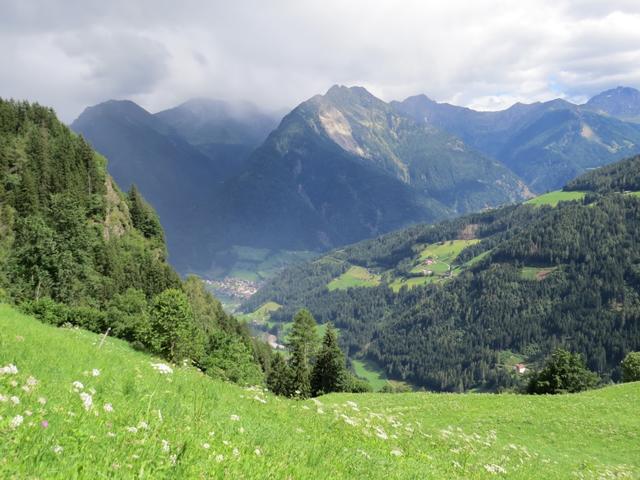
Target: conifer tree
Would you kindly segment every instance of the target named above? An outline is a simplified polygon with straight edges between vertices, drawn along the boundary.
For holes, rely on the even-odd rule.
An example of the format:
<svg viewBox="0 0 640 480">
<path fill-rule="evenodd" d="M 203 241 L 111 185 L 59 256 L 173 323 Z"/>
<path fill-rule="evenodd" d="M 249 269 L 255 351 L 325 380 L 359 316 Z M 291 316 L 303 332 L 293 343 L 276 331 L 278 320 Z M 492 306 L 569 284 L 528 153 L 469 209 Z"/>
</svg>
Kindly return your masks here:
<svg viewBox="0 0 640 480">
<path fill-rule="evenodd" d="M 291 355 L 289 362 L 291 370 L 291 389 L 294 395 L 303 398 L 308 398 L 311 394 L 311 371 L 317 348 L 317 342 L 316 321 L 308 310 L 302 309 L 295 315 L 292 328 L 289 337 L 288 342 Z"/>
<path fill-rule="evenodd" d="M 345 391 L 347 384 L 347 375 L 344 355 L 338 346 L 337 335 L 336 331 L 331 324 L 328 324 L 313 370 L 311 379 L 312 393 L 315 396 L 332 392 Z"/>
<path fill-rule="evenodd" d="M 272 392 L 278 395 L 288 396 L 291 395 L 291 372 L 282 354 L 276 351 L 272 359 L 269 373 L 267 377 L 267 386 Z"/>
</svg>

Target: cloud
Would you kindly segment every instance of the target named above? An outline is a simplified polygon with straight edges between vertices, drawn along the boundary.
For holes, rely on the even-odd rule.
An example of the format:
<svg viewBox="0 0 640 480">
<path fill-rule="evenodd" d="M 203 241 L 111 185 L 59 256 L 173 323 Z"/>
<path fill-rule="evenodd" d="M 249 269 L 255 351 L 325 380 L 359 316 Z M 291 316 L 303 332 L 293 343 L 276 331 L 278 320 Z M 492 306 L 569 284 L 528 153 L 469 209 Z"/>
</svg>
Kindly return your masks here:
<svg viewBox="0 0 640 480">
<path fill-rule="evenodd" d="M 388 0 L 323 0 L 226 1 L 113 0 L 109 2 L 86 0 L 50 1 L 5 0 L 0 18 L 0 53 L 7 67 L 0 71 L 0 96 L 26 98 L 54 106 L 65 120 L 70 121 L 86 106 L 111 98 L 130 98 L 153 112 L 196 96 L 252 101 L 267 108 L 290 107 L 336 83 L 362 85 L 388 101 L 423 92 L 435 99 L 486 109 L 503 108 L 516 101 L 530 102 L 558 97 L 581 101 L 601 90 L 622 84 L 640 87 L 640 1 L 546 0 L 513 2 L 509 0 L 462 1 Z"/>
</svg>

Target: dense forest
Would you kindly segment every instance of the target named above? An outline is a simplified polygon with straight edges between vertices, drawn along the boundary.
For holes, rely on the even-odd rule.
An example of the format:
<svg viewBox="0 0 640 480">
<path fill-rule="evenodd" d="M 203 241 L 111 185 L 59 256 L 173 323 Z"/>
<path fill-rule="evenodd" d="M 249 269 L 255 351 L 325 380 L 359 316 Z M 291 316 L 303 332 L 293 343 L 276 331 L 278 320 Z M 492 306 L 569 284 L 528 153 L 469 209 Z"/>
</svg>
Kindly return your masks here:
<svg viewBox="0 0 640 480">
<path fill-rule="evenodd" d="M 321 323 L 330 321 L 340 329 L 340 341 L 350 357 L 366 357 L 385 367 L 387 375 L 435 390 L 458 391 L 474 388 L 495 389 L 512 386 L 517 379 L 503 364 L 503 354 L 512 354 L 535 366 L 559 346 L 583 355 L 589 368 L 614 381 L 620 378 L 619 364 L 627 352 L 640 349 L 640 197 L 629 193 L 639 190 L 640 156 L 623 162 L 596 170 L 570 183 L 565 189 L 585 191 L 584 199 L 551 206 L 517 205 L 475 214 L 433 226 L 417 226 L 338 250 L 312 262 L 290 268 L 267 285 L 243 306 L 249 312 L 270 299 L 284 306 L 271 314 L 271 320 L 285 322 L 298 308 L 307 307 Z M 458 254 L 452 265 L 456 275 L 412 288 L 392 289 L 388 280 L 408 275 L 423 245 L 443 243 L 462 238 L 475 240 Z M 378 286 L 328 290 L 326 285 L 356 264 L 382 276 Z"/>
<path fill-rule="evenodd" d="M 12 302 L 43 320 L 58 325 L 75 325 L 98 332 L 107 332 L 130 341 L 137 347 L 176 361 L 189 358 L 199 367 L 212 375 L 243 383 L 261 383 L 269 364 L 270 350 L 266 345 L 253 340 L 246 327 L 224 312 L 219 302 L 210 295 L 198 279 L 192 277 L 183 282 L 166 261 L 164 234 L 157 215 L 133 186 L 125 196 L 106 172 L 106 160 L 95 152 L 85 141 L 59 122 L 52 110 L 35 104 L 0 100 L 0 281 L 2 300 Z"/>
</svg>

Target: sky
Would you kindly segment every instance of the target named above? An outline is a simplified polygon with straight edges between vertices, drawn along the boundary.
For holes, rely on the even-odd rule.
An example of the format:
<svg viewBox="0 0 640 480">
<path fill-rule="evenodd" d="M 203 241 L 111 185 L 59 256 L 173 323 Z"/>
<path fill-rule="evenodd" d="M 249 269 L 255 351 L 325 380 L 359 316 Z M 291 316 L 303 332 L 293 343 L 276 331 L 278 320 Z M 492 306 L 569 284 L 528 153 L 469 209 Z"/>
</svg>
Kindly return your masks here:
<svg viewBox="0 0 640 480">
<path fill-rule="evenodd" d="M 0 97 L 25 99 L 53 107 L 64 121 L 71 122 L 85 107 L 110 99 L 131 99 L 153 113 L 197 96 L 234 101 L 248 100 L 268 110 L 283 111 L 336 84 L 364 86 L 377 96 L 388 101 L 423 93 L 434 99 L 483 110 L 498 110 L 519 102 L 541 101 L 559 97 L 580 103 L 602 90 L 622 85 L 640 88 L 640 0 L 451 0 L 441 1 L 419 0 L 174 0 L 0 0 Z"/>
</svg>

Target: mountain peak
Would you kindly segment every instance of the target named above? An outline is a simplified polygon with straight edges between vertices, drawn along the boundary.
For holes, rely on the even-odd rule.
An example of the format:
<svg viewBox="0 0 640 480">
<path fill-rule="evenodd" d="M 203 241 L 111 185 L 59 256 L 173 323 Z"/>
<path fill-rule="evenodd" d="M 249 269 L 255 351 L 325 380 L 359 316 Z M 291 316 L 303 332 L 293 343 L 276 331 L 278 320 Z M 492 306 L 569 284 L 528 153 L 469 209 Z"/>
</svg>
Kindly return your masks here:
<svg viewBox="0 0 640 480">
<path fill-rule="evenodd" d="M 365 88 L 360 86 L 353 86 L 349 87 L 336 84 L 329 89 L 323 97 L 337 102 L 352 101 L 370 101 L 381 102 L 381 100 L 376 97 Z"/>
<path fill-rule="evenodd" d="M 620 86 L 615 88 L 605 91 L 591 98 L 584 106 L 599 113 L 603 113 L 626 120 L 640 120 L 640 92 L 636 88 Z"/>
</svg>

